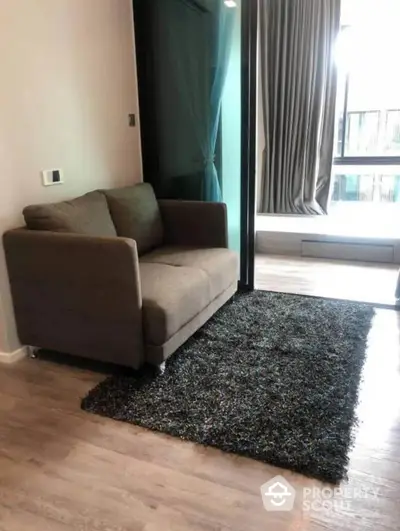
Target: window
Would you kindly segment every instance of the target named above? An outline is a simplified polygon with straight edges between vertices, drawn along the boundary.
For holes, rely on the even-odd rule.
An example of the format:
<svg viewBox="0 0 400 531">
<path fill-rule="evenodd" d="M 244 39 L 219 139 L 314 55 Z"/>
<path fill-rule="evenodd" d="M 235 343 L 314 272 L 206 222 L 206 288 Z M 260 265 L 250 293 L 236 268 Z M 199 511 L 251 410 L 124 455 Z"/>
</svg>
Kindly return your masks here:
<svg viewBox="0 0 400 531">
<path fill-rule="evenodd" d="M 334 171 L 333 201 L 396 202 L 400 202 L 399 190 L 400 170 L 400 70 L 397 65 L 398 29 L 400 22 L 400 0 L 342 0 L 342 27 L 337 48 L 338 86 L 336 113 L 336 125 Z"/>
<path fill-rule="evenodd" d="M 347 201 L 389 203 L 396 203 L 400 202 L 400 167 L 392 166 L 377 167 L 372 165 L 362 166 L 352 166 L 335 166 L 334 171 L 333 188 L 332 201 Z"/>
</svg>

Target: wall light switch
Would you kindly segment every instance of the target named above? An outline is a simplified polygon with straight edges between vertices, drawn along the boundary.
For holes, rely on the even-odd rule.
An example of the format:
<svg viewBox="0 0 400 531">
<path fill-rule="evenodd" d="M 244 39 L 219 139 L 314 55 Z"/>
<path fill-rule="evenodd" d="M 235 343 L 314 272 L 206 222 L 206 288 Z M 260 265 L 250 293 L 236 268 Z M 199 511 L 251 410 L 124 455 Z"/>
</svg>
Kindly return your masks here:
<svg viewBox="0 0 400 531">
<path fill-rule="evenodd" d="M 135 114 L 130 114 L 128 115 L 129 125 L 131 127 L 135 127 L 136 125 L 136 118 Z"/>
<path fill-rule="evenodd" d="M 63 173 L 61 169 L 52 169 L 50 170 L 45 170 L 41 172 L 42 176 L 42 181 L 44 186 L 49 186 L 59 184 L 63 184 L 64 182 L 64 178 Z"/>
</svg>

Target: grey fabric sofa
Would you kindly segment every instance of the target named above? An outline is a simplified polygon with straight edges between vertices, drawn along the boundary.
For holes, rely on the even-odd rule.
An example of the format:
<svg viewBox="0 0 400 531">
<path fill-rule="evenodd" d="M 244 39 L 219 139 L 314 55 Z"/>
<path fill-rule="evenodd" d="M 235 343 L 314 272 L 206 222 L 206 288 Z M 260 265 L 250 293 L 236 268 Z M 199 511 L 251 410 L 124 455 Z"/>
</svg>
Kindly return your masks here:
<svg viewBox="0 0 400 531">
<path fill-rule="evenodd" d="M 235 293 L 237 286 L 238 261 L 235 253 L 227 249 L 227 213 L 225 204 L 166 200 L 157 201 L 149 183 L 120 189 L 95 191 L 71 201 L 56 204 L 31 206 L 24 210 L 26 228 L 8 231 L 3 237 L 19 338 L 24 344 L 137 368 L 145 362 L 160 365 L 220 308 Z"/>
</svg>

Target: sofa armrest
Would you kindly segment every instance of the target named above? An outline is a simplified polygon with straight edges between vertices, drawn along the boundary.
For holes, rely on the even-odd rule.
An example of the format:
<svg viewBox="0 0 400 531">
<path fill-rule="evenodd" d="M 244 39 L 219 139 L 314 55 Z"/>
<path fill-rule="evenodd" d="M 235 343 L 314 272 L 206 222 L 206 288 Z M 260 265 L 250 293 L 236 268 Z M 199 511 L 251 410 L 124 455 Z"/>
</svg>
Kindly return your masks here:
<svg viewBox="0 0 400 531">
<path fill-rule="evenodd" d="M 139 367 L 143 360 L 142 320 L 141 311 L 142 303 L 138 256 L 135 241 L 122 238 L 101 238 L 68 233 L 59 233 L 18 229 L 5 233 L 3 238 L 19 337 L 22 343 L 67 353 L 135 367 Z"/>
<path fill-rule="evenodd" d="M 194 201 L 172 200 L 159 200 L 159 204 L 163 221 L 165 236 L 165 240 L 167 244 L 198 246 L 203 247 L 219 247 L 224 248 L 228 247 L 227 220 L 227 209 L 224 203 Z"/>
</svg>

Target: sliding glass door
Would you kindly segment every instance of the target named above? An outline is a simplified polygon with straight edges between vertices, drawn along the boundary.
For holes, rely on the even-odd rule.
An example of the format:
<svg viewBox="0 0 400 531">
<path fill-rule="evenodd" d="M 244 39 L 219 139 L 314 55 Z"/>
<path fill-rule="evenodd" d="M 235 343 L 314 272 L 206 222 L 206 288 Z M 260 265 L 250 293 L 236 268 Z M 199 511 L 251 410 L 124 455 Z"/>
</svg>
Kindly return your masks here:
<svg viewBox="0 0 400 531">
<path fill-rule="evenodd" d="M 255 23 L 257 11 L 257 0 L 246 2 L 239 0 L 133 0 L 134 7 L 144 178 L 153 184 L 158 197 L 189 200 L 222 201 L 227 203 L 229 246 L 241 255 L 240 283 L 251 290 L 254 255 L 254 234 L 251 211 L 254 211 L 254 184 L 254 164 L 252 155 L 254 151 L 255 123 L 251 125 L 250 101 L 256 93 L 250 89 L 250 78 L 256 55 L 254 37 L 251 42 L 250 25 Z"/>
<path fill-rule="evenodd" d="M 241 175 L 241 106 L 242 102 L 241 87 L 241 54 L 242 50 L 241 29 L 241 0 L 237 0 L 235 8 L 229 8 L 232 19 L 232 24 L 226 68 L 226 75 L 221 100 L 220 133 L 220 177 L 222 200 L 228 205 L 228 226 L 230 247 L 240 253 L 240 237 Z"/>
</svg>

